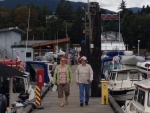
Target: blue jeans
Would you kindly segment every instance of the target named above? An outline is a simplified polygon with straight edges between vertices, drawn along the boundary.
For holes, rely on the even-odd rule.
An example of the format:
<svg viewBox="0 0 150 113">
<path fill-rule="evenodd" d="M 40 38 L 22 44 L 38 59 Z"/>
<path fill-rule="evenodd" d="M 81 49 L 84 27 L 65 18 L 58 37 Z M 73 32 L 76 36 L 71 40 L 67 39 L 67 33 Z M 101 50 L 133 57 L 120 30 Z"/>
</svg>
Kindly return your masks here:
<svg viewBox="0 0 150 113">
<path fill-rule="evenodd" d="M 83 103 L 84 101 L 84 88 L 85 90 L 85 102 L 88 102 L 89 100 L 90 86 L 90 84 L 87 84 L 79 83 L 79 90 L 80 96 L 79 94 L 80 99 L 80 103 Z"/>
</svg>

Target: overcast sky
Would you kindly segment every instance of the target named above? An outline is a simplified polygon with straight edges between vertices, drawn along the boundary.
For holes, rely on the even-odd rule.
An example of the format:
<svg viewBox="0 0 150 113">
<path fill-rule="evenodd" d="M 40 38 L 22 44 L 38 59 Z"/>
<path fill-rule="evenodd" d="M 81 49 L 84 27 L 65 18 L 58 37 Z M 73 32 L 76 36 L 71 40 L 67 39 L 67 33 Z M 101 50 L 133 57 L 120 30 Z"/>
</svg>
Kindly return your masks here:
<svg viewBox="0 0 150 113">
<path fill-rule="evenodd" d="M 122 0 L 89 0 L 91 2 L 95 1 L 93 2 L 99 2 L 100 7 L 103 8 L 108 9 L 112 11 L 116 11 L 117 13 L 117 10 Z M 126 2 L 126 6 L 127 8 L 134 7 L 141 7 L 142 8 L 144 4 L 145 6 L 149 5 L 150 7 L 150 0 L 123 0 Z M 82 2 L 86 2 L 86 4 L 88 0 L 68 0 L 69 1 Z"/>
</svg>

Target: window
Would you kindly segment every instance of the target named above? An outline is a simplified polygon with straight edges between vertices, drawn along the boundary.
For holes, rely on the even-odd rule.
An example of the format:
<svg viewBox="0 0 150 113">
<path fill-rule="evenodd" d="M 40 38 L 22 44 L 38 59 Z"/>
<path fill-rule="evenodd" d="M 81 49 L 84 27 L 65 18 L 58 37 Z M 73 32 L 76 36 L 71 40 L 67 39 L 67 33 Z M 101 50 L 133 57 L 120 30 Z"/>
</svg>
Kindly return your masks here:
<svg viewBox="0 0 150 113">
<path fill-rule="evenodd" d="M 111 73 L 111 78 L 109 79 L 114 80 L 115 80 L 116 73 Z"/>
<path fill-rule="evenodd" d="M 138 72 L 134 71 L 131 71 L 130 74 L 129 78 L 131 79 L 129 80 L 139 80 L 139 76 L 140 77 Z"/>
<path fill-rule="evenodd" d="M 31 52 L 26 52 L 26 56 L 27 58 L 31 58 Z"/>
<path fill-rule="evenodd" d="M 150 92 L 148 92 L 148 102 L 147 103 L 150 108 Z"/>
<path fill-rule="evenodd" d="M 125 71 L 123 72 L 118 72 L 117 79 L 119 81 L 123 80 L 127 80 L 127 72 Z"/>
<path fill-rule="evenodd" d="M 141 73 L 143 78 L 146 79 L 147 79 L 147 73 Z"/>
<path fill-rule="evenodd" d="M 136 87 L 134 96 L 134 100 L 137 101 L 137 100 L 138 88 Z"/>
<path fill-rule="evenodd" d="M 144 106 L 145 96 L 145 92 L 139 89 L 138 98 L 138 102 L 142 105 Z"/>
<path fill-rule="evenodd" d="M 0 94 L 5 94 L 5 96 L 8 92 L 9 94 L 9 80 L 6 79 L 8 78 L 0 78 Z"/>
<path fill-rule="evenodd" d="M 24 93 L 25 91 L 25 87 L 23 78 L 21 78 L 13 77 L 13 93 Z"/>
</svg>

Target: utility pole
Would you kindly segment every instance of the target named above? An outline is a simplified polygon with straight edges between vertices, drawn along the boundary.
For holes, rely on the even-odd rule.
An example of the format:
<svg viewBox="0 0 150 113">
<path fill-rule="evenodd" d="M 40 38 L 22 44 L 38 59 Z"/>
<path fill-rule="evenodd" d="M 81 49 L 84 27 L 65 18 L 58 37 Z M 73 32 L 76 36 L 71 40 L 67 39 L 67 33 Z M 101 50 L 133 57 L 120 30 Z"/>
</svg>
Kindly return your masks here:
<svg viewBox="0 0 150 113">
<path fill-rule="evenodd" d="M 90 55 L 89 60 L 90 58 L 90 64 L 92 67 L 94 73 L 92 85 L 91 83 L 91 95 L 92 97 L 96 97 L 100 96 L 100 89 L 98 87 L 99 83 L 100 85 L 101 76 L 100 72 L 101 68 L 101 40 L 101 28 L 100 23 L 101 19 L 100 14 L 100 8 L 98 3 L 96 2 L 90 2 L 89 5 L 89 31 L 90 29 L 89 39 Z"/>
</svg>

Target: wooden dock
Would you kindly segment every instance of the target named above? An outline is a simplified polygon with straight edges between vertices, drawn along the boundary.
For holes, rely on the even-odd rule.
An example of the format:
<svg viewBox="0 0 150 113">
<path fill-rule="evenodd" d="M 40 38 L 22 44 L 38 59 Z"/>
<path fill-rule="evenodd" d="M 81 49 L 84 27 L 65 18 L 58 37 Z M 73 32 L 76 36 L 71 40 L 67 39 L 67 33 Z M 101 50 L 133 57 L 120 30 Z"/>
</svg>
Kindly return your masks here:
<svg viewBox="0 0 150 113">
<path fill-rule="evenodd" d="M 76 84 L 75 79 L 75 75 L 74 73 L 77 66 L 78 65 L 75 65 L 71 67 L 73 72 L 73 85 L 71 85 L 71 90 L 70 95 L 68 99 L 69 100 L 69 104 L 64 106 L 65 107 L 61 107 L 59 106 L 60 104 L 60 100 L 59 100 L 57 92 L 52 92 L 50 89 L 45 96 L 42 101 L 42 106 L 45 108 L 43 109 L 35 109 L 31 112 L 34 113 L 114 113 L 114 112 L 110 105 L 102 105 L 101 102 L 101 98 L 99 97 L 90 97 L 89 105 L 85 105 L 82 107 L 80 107 L 79 96 L 79 90 L 77 85 Z"/>
</svg>

